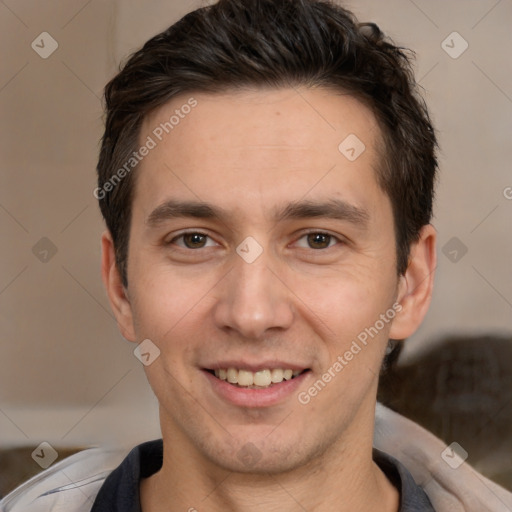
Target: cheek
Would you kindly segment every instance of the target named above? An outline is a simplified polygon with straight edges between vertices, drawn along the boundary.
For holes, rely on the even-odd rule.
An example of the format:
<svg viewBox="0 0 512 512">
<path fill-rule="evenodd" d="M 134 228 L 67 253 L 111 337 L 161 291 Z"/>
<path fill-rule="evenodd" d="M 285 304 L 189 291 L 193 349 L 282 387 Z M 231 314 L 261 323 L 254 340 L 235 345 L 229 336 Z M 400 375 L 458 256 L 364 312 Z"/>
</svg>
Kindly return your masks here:
<svg viewBox="0 0 512 512">
<path fill-rule="evenodd" d="M 391 305 L 393 299 L 396 281 L 390 272 L 380 268 L 373 261 L 365 265 L 349 265 L 341 267 L 337 270 L 314 275 L 290 275 L 290 280 L 294 291 L 304 305 L 304 309 L 309 308 L 334 331 L 341 332 L 356 326 L 365 327 L 368 321 L 373 321 Z"/>
<path fill-rule="evenodd" d="M 324 341 L 326 356 L 322 362 L 328 369 L 339 356 L 343 356 L 348 351 L 353 351 L 347 357 L 360 363 L 351 363 L 349 373 L 353 375 L 357 372 L 356 367 L 365 369 L 369 367 L 378 372 L 385 347 L 387 343 L 389 329 L 395 313 L 393 307 L 396 285 L 396 280 L 388 271 L 386 280 L 381 278 L 386 274 L 360 272 L 346 273 L 321 282 L 317 281 L 314 285 L 309 281 L 303 280 L 300 295 L 305 305 L 300 313 L 315 330 Z M 384 315 L 384 321 L 380 315 Z"/>
<path fill-rule="evenodd" d="M 200 327 L 205 325 L 204 321 L 208 311 L 212 304 L 212 293 L 228 269 L 203 264 L 191 265 L 173 262 L 162 247 L 157 247 L 153 244 L 142 243 L 131 246 L 130 259 L 131 269 L 130 282 L 133 292 L 132 310 L 137 338 L 141 340 L 147 338 L 153 341 L 165 355 L 170 364 L 175 364 L 180 359 L 191 360 L 187 354 L 191 352 Z M 131 240 L 144 239 L 140 233 L 135 232 Z"/>
<path fill-rule="evenodd" d="M 213 289 L 219 278 L 212 272 L 199 271 L 192 272 L 188 269 L 169 268 L 168 263 L 154 262 L 145 266 L 140 265 L 138 274 L 133 276 L 134 294 L 135 299 L 132 306 L 137 331 L 139 336 L 152 337 L 156 339 L 165 339 L 175 331 L 181 331 L 191 318 L 197 317 L 198 312 L 208 301 L 208 291 Z"/>
</svg>

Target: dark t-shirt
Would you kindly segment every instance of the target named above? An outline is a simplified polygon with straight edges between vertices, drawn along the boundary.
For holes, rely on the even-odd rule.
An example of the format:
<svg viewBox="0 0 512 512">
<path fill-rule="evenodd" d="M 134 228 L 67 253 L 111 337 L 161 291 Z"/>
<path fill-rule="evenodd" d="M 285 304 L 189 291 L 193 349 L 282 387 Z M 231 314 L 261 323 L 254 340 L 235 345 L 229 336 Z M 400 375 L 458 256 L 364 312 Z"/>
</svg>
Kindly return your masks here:
<svg viewBox="0 0 512 512">
<path fill-rule="evenodd" d="M 119 466 L 107 477 L 95 499 L 91 512 L 141 512 L 139 488 L 140 480 L 150 476 L 160 470 L 163 460 L 163 440 L 156 440 L 141 444 L 133 449 Z M 435 512 L 428 497 L 422 488 L 416 484 L 410 472 L 397 460 L 384 452 L 374 449 L 373 458 L 376 463 L 400 492 L 400 505 L 399 512 Z"/>
</svg>

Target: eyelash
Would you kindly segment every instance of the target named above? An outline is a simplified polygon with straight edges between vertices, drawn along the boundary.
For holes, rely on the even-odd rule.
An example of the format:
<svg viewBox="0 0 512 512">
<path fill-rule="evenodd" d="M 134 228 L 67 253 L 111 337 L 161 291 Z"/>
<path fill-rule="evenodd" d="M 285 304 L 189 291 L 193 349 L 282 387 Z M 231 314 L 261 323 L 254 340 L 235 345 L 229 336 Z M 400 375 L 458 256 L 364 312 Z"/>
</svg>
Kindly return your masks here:
<svg viewBox="0 0 512 512">
<path fill-rule="evenodd" d="M 346 243 L 340 238 L 330 233 L 322 231 L 315 230 L 311 230 L 303 233 L 297 240 L 300 240 L 305 237 L 311 234 L 315 234 L 327 236 L 332 240 L 336 240 L 340 244 Z M 186 231 L 188 232 L 183 232 L 172 239 L 168 242 L 166 242 L 166 245 L 172 245 L 176 240 L 181 239 L 185 236 L 193 234 L 203 236 L 211 239 L 210 235 L 207 234 L 200 231 Z M 329 246 L 322 249 L 318 249 L 308 248 L 311 250 L 317 252 L 326 251 L 334 246 Z M 181 249 L 191 251 L 196 251 L 200 249 L 205 249 L 205 247 L 201 247 L 197 249 L 190 249 L 192 248 L 177 246 Z"/>
</svg>

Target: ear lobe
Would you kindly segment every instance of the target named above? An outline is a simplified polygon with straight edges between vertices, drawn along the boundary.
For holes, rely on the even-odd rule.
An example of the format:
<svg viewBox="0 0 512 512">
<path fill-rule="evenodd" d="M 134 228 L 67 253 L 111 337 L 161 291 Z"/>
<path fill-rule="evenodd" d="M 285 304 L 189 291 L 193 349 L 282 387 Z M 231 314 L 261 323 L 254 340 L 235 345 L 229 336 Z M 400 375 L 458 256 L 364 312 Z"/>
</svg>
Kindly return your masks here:
<svg viewBox="0 0 512 512">
<path fill-rule="evenodd" d="M 126 288 L 124 286 L 116 263 L 114 246 L 112 238 L 108 230 L 103 233 L 101 240 L 102 250 L 102 257 L 101 268 L 102 278 L 109 300 L 111 308 L 116 318 L 119 329 L 123 337 L 130 341 L 136 341 L 135 331 L 133 323 L 133 317 L 130 303 Z"/>
<path fill-rule="evenodd" d="M 408 267 L 404 275 L 400 277 L 397 300 L 403 308 L 393 321 L 389 335 L 390 339 L 405 339 L 411 336 L 421 324 L 429 308 L 432 295 L 435 270 L 437 265 L 436 246 L 437 233 L 434 227 L 430 224 L 421 228 L 419 240 L 411 246 L 411 253 Z"/>
</svg>

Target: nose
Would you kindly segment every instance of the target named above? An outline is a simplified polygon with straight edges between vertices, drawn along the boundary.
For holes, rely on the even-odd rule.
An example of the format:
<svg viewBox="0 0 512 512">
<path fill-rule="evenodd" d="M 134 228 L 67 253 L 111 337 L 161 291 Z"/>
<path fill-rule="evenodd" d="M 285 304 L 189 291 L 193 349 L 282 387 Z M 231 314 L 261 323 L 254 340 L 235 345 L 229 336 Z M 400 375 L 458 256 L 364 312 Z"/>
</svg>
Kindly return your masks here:
<svg viewBox="0 0 512 512">
<path fill-rule="evenodd" d="M 293 294 L 283 281 L 281 276 L 272 267 L 276 267 L 264 251 L 255 261 L 249 263 L 235 253 L 234 258 L 234 266 L 220 284 L 218 299 L 214 312 L 215 322 L 219 329 L 236 331 L 237 335 L 243 339 L 257 340 L 263 338 L 269 329 L 286 329 L 290 327 L 294 317 L 292 298 Z"/>
</svg>

